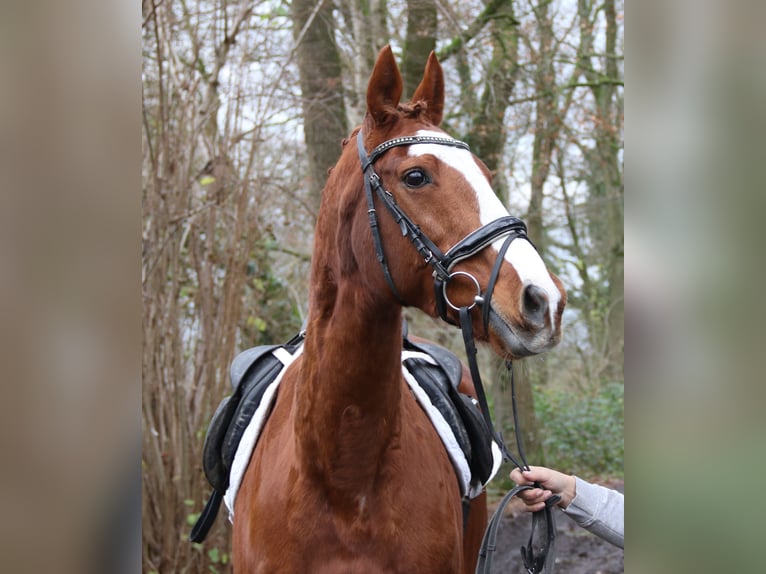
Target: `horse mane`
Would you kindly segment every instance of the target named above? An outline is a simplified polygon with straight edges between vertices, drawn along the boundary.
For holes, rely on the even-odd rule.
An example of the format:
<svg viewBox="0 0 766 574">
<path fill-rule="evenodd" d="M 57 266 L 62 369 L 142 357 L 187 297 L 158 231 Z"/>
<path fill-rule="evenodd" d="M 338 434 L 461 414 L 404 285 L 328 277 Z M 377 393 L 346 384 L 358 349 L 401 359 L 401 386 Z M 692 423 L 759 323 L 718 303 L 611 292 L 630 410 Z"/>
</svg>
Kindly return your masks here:
<svg viewBox="0 0 766 574">
<path fill-rule="evenodd" d="M 425 116 L 428 106 L 427 102 L 420 100 L 416 102 L 400 103 L 397 107 L 397 111 L 403 114 L 406 118 L 418 120 Z"/>
</svg>

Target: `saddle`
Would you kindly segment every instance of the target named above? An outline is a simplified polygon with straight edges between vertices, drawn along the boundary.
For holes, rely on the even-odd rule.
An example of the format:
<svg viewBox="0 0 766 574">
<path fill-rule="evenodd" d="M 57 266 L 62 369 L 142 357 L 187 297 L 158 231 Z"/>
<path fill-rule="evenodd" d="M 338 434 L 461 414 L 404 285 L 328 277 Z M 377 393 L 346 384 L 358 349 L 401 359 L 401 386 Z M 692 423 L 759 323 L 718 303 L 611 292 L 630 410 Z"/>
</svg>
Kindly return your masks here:
<svg viewBox="0 0 766 574">
<path fill-rule="evenodd" d="M 420 342 L 416 343 L 407 338 L 405 330 L 402 361 L 404 371 L 410 373 L 427 394 L 431 402 L 449 425 L 470 468 L 470 486 L 464 495 L 473 498 L 478 495 L 497 471 L 501 460 L 501 454 L 480 410 L 478 401 L 458 390 L 462 375 L 463 366 L 458 357 L 446 349 L 434 344 Z M 419 357 L 406 351 L 417 351 L 428 357 Z"/>
<path fill-rule="evenodd" d="M 288 365 L 301 354 L 305 332 L 301 332 L 283 345 L 258 346 L 242 352 L 231 362 L 230 375 L 233 393 L 222 400 L 211 419 L 204 443 L 202 460 L 204 473 L 213 490 L 190 535 L 190 541 L 200 543 L 206 538 L 225 497 L 228 508 L 233 512 L 233 499 L 262 427 L 270 413 L 279 382 Z M 477 496 L 497 471 L 501 460 L 500 452 L 475 400 L 457 390 L 462 374 L 462 364 L 454 354 L 438 345 L 410 341 L 404 328 L 402 366 L 405 379 L 441 437 L 458 477 L 462 495 L 465 499 Z M 252 442 L 249 447 L 238 450 L 241 443 Z"/>
</svg>

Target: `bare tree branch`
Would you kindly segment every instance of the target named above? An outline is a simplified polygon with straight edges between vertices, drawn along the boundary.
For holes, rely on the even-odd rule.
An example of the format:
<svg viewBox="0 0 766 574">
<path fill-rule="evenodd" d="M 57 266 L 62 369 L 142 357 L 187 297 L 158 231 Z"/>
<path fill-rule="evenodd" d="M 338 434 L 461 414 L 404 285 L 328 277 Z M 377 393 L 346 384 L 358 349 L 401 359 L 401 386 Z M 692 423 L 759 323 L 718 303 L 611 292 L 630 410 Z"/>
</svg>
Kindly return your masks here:
<svg viewBox="0 0 766 574">
<path fill-rule="evenodd" d="M 437 52 L 437 56 L 442 63 L 449 59 L 453 55 L 462 49 L 464 45 L 476 36 L 483 28 L 487 23 L 495 17 L 500 7 L 507 3 L 509 0 L 490 0 L 482 11 L 466 30 L 453 39 L 445 48 Z M 519 23 L 516 19 L 512 19 L 512 25 L 518 25 Z"/>
</svg>

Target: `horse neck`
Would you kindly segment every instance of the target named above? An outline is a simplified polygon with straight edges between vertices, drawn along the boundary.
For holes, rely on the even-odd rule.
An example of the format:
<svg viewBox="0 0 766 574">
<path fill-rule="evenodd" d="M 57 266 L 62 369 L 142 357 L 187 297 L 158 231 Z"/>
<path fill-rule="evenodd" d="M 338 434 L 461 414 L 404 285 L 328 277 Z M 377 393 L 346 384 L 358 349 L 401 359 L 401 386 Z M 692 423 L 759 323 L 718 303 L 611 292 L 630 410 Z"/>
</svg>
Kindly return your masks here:
<svg viewBox="0 0 766 574">
<path fill-rule="evenodd" d="M 325 252 L 317 245 L 312 273 L 311 303 L 301 369 L 301 379 L 296 389 L 297 418 L 295 430 L 303 463 L 335 492 L 364 491 L 373 485 L 384 452 L 399 433 L 402 385 L 401 362 L 401 307 L 389 296 L 373 295 L 358 273 L 339 279 L 335 262 L 340 255 L 329 248 Z"/>
</svg>

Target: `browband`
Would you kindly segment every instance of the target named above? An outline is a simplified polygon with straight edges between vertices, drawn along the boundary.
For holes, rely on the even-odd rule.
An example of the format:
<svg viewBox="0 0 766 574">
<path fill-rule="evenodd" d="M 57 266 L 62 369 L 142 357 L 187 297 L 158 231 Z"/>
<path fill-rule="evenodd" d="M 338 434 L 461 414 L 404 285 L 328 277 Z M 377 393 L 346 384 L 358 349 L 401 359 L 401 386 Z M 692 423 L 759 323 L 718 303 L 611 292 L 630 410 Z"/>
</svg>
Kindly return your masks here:
<svg viewBox="0 0 766 574">
<path fill-rule="evenodd" d="M 411 136 L 402 136 L 388 140 L 375 147 L 369 155 L 367 162 L 361 166 L 364 171 L 378 159 L 378 157 L 393 147 L 414 145 L 415 144 L 431 144 L 444 145 L 461 148 L 470 151 L 470 147 L 464 142 L 452 138 L 433 136 L 422 136 L 415 135 Z"/>
</svg>

